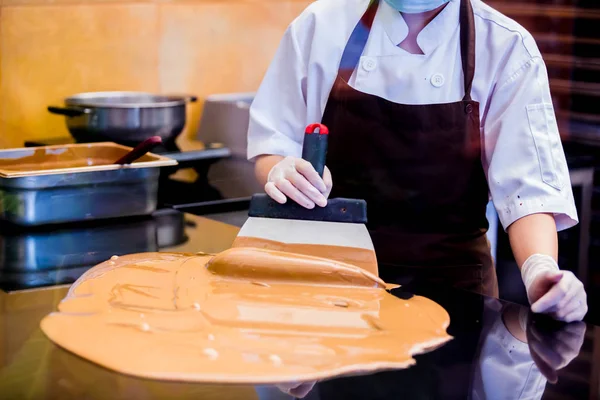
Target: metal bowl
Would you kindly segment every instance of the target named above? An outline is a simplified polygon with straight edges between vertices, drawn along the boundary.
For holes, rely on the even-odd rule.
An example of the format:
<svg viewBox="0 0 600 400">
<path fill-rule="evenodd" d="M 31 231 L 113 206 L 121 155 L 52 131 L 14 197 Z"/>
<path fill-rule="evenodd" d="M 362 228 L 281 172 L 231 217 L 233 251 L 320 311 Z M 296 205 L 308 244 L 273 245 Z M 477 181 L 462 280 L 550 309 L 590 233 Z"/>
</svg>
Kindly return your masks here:
<svg viewBox="0 0 600 400">
<path fill-rule="evenodd" d="M 48 106 L 48 112 L 65 116 L 68 130 L 77 142 L 95 142 L 110 141 L 127 145 L 135 145 L 152 136 L 160 136 L 165 143 L 172 143 L 177 136 L 183 131 L 186 123 L 186 104 L 198 100 L 193 96 L 166 96 L 140 92 L 92 92 L 79 94 L 66 98 L 64 107 Z"/>
</svg>

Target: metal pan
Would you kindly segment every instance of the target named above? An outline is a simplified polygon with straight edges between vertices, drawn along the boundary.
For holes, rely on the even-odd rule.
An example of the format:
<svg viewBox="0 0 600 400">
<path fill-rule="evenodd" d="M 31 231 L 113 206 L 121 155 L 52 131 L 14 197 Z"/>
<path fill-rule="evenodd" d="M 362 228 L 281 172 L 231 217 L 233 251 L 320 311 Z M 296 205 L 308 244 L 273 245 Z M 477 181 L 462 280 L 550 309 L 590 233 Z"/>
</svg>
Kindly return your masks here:
<svg viewBox="0 0 600 400">
<path fill-rule="evenodd" d="M 160 167 L 177 165 L 175 160 L 149 153 L 130 165 L 126 166 L 111 164 L 132 149 L 112 143 L 98 143 L 96 144 L 80 144 L 4 150 L 0 150 L 0 220 L 22 225 L 39 225 L 150 214 L 156 210 Z"/>
<path fill-rule="evenodd" d="M 140 92 L 92 92 L 78 94 L 64 99 L 64 107 L 48 106 L 48 112 L 65 116 L 68 130 L 77 142 L 83 143 L 109 141 L 134 146 L 152 136 L 160 136 L 165 143 L 172 143 L 183 130 L 186 123 L 186 104 L 198 100 L 193 96 L 163 96 Z"/>
</svg>

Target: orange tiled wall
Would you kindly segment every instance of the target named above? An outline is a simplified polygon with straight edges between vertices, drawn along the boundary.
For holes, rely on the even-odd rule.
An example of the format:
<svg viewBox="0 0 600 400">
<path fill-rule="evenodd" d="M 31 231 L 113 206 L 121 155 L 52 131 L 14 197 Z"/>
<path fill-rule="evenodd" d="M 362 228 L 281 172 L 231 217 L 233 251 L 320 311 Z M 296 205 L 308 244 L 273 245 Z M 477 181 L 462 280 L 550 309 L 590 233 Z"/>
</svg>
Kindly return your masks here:
<svg viewBox="0 0 600 400">
<path fill-rule="evenodd" d="M 25 139 L 63 136 L 68 135 L 63 117 L 51 115 L 45 110 L 49 104 L 61 104 L 63 97 L 86 91 L 117 90 L 138 90 L 169 94 L 193 94 L 202 99 L 212 93 L 243 92 L 256 90 L 286 27 L 312 0 L 152 0 L 113 1 L 99 0 L 0 0 L 0 147 L 20 147 Z M 187 132 L 195 132 L 202 108 L 202 101 L 189 107 L 190 117 Z"/>
</svg>

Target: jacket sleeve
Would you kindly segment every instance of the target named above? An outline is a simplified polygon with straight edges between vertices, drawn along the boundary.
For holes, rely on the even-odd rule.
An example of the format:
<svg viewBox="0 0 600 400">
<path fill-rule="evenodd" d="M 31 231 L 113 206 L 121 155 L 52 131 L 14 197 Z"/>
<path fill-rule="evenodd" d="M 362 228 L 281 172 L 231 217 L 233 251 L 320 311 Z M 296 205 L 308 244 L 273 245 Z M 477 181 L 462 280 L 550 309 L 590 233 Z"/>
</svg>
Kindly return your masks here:
<svg viewBox="0 0 600 400">
<path fill-rule="evenodd" d="M 546 68 L 541 56 L 535 54 L 515 71 L 511 72 L 494 90 L 489 100 L 488 109 L 483 122 L 484 148 L 484 164 L 487 168 L 487 175 L 490 191 L 502 225 L 506 229 L 515 221 L 530 214 L 545 213 L 553 214 L 559 231 L 576 225 L 578 221 L 567 164 L 558 129 L 552 102 Z"/>
</svg>

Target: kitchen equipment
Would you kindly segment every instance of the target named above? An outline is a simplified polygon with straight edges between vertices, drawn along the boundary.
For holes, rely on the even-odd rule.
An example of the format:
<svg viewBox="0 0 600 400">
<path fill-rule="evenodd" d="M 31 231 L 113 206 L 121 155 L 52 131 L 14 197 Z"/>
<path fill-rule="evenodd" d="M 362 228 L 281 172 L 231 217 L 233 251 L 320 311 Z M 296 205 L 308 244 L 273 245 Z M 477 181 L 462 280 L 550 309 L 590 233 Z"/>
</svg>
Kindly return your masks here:
<svg viewBox="0 0 600 400">
<path fill-rule="evenodd" d="M 322 208 L 317 206 L 311 210 L 306 209 L 291 200 L 281 205 L 264 194 L 257 194 L 252 197 L 248 219 L 239 232 L 233 247 L 258 247 L 276 250 L 284 249 L 288 251 L 311 255 L 325 255 L 332 259 L 360 266 L 377 275 L 377 265 L 373 244 L 365 224 L 367 221 L 366 202 L 362 200 L 338 198 L 329 200 L 327 206 Z M 321 124 L 314 124 L 307 127 L 302 156 L 305 160 L 309 161 L 321 176 L 324 170 L 328 132 L 327 127 Z"/>
<path fill-rule="evenodd" d="M 112 143 L 95 143 L 16 149 L 0 150 L 0 219 L 21 225 L 38 225 L 74 221 L 149 214 L 156 210 L 158 184 L 160 167 L 177 165 L 175 160 L 153 154 L 146 154 L 138 161 L 130 165 L 115 165 L 114 161 L 129 152 L 131 148 Z"/>
<path fill-rule="evenodd" d="M 130 164 L 141 157 L 149 152 L 155 147 L 162 143 L 162 139 L 158 136 L 154 136 L 148 139 L 147 139 L 141 143 L 128 153 L 115 162 L 114 164 Z"/>
<path fill-rule="evenodd" d="M 194 102 L 198 99 L 193 96 L 163 96 L 140 92 L 92 92 L 79 94 L 66 98 L 64 107 L 48 106 L 48 112 L 65 116 L 68 129 L 72 136 L 79 142 L 95 142 L 110 141 L 122 144 L 134 146 L 152 136 L 160 136 L 165 143 L 173 143 L 175 139 L 184 129 L 186 122 L 186 106 L 188 102 Z"/>
<path fill-rule="evenodd" d="M 249 113 L 250 107 L 255 97 L 255 93 L 232 93 L 228 94 L 216 94 L 208 96 L 205 100 L 202 114 L 197 134 L 197 139 L 206 143 L 215 142 L 219 142 L 231 149 L 233 156 L 246 159 L 247 149 L 247 133 L 249 122 Z"/>
<path fill-rule="evenodd" d="M 206 143 L 217 142 L 223 143 L 227 148 L 231 149 L 231 157 L 211 167 L 208 177 L 210 181 L 219 182 L 231 180 L 233 176 L 237 180 L 236 185 L 231 185 L 222 192 L 226 197 L 238 197 L 242 194 L 249 197 L 254 193 L 262 192 L 262 186 L 255 178 L 253 162 L 247 161 L 247 134 L 249 122 L 249 110 L 254 99 L 255 93 L 244 93 L 213 94 L 207 97 L 203 105 L 203 110 L 196 138 Z"/>
<path fill-rule="evenodd" d="M 215 212 L 227 211 L 235 202 L 235 210 L 243 209 L 247 211 L 252 194 L 260 190 L 247 190 L 244 185 L 244 179 L 256 180 L 253 174 L 253 165 L 248 162 L 246 174 L 227 174 L 215 179 L 209 176 L 209 172 L 218 165 L 228 161 L 231 154 L 230 149 L 218 143 L 204 143 L 179 136 L 176 146 L 171 149 L 166 149 L 164 143 L 156 147 L 152 152 L 178 161 L 176 166 L 161 168 L 158 195 L 158 205 L 168 206 L 185 205 L 191 204 L 203 207 L 206 203 L 210 203 L 211 212 L 214 204 L 220 210 Z M 27 147 L 73 144 L 75 140 L 70 136 L 28 141 L 24 142 Z M 189 179 L 183 179 L 175 172 L 192 167 L 197 174 Z M 226 203 L 224 210 L 221 206 L 222 202 Z"/>
</svg>

